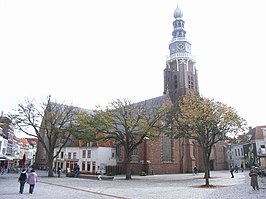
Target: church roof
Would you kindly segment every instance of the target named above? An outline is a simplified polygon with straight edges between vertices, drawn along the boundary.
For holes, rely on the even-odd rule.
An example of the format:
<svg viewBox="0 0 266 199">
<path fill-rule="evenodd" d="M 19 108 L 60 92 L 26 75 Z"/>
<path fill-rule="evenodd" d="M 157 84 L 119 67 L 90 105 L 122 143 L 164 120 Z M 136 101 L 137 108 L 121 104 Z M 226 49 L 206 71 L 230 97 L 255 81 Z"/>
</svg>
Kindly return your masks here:
<svg viewBox="0 0 266 199">
<path fill-rule="evenodd" d="M 149 99 L 139 102 L 135 103 L 136 104 L 141 104 L 145 103 L 148 107 L 150 107 L 154 105 L 158 105 L 158 106 L 171 103 L 171 102 L 170 98 L 168 94 L 166 94 L 161 96 L 160 96 Z"/>
<path fill-rule="evenodd" d="M 251 140 L 262 139 L 264 139 L 263 130 L 265 127 L 266 129 L 266 125 L 264 126 L 256 126 L 255 128 L 251 129 L 250 129 L 248 134 L 251 135 Z"/>
</svg>

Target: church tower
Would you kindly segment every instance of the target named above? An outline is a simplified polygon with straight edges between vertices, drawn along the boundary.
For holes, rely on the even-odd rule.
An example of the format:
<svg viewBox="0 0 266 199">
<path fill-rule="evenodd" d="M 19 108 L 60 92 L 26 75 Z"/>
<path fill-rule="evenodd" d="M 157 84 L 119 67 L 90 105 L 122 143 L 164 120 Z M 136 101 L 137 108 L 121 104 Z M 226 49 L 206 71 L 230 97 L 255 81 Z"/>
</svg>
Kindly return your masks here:
<svg viewBox="0 0 266 199">
<path fill-rule="evenodd" d="M 164 70 L 164 90 L 163 94 L 169 94 L 169 95 L 173 104 L 176 102 L 180 96 L 184 95 L 190 91 L 194 91 L 194 92 L 198 93 L 198 78 L 196 66 L 195 67 L 196 62 L 194 58 L 191 53 L 191 45 L 190 41 L 186 37 L 186 32 L 184 26 L 185 22 L 182 18 L 183 14 L 178 5 L 175 10 L 173 15 L 175 19 L 173 22 L 172 40 L 170 41 L 169 48 L 170 54 L 166 62 L 166 67 Z"/>
</svg>

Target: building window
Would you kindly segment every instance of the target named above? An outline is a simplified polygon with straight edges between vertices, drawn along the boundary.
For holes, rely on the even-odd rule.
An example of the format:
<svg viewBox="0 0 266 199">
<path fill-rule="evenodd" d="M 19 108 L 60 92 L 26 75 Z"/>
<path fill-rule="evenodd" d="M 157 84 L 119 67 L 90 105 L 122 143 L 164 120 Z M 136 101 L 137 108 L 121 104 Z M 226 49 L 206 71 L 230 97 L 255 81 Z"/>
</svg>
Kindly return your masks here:
<svg viewBox="0 0 266 199">
<path fill-rule="evenodd" d="M 73 152 L 73 159 L 77 159 L 76 154 L 76 152 Z"/>
<path fill-rule="evenodd" d="M 82 162 L 82 169 L 84 172 L 85 168 L 85 162 Z"/>
<path fill-rule="evenodd" d="M 241 156 L 245 155 L 243 153 L 243 148 L 241 148 Z"/>
<path fill-rule="evenodd" d="M 96 162 L 92 162 L 92 172 L 95 173 L 96 171 Z"/>
<path fill-rule="evenodd" d="M 238 148 L 238 156 L 240 156 L 240 150 Z"/>
<path fill-rule="evenodd" d="M 165 162 L 170 162 L 172 159 L 172 141 L 170 137 L 165 135 L 161 138 L 163 139 L 162 146 L 162 161 Z"/>
<path fill-rule="evenodd" d="M 138 155 L 138 148 L 134 148 L 131 152 L 131 155 Z"/>
<path fill-rule="evenodd" d="M 87 153 L 87 158 L 91 158 L 91 150 L 88 150 Z"/>
<path fill-rule="evenodd" d="M 237 150 L 235 148 L 235 156 L 237 156 Z"/>
<path fill-rule="evenodd" d="M 64 157 L 64 152 L 61 152 L 60 158 L 63 159 Z"/>
<path fill-rule="evenodd" d="M 71 153 L 69 151 L 68 155 L 68 159 L 71 159 Z"/>
<path fill-rule="evenodd" d="M 94 143 L 90 142 L 87 142 L 87 147 L 92 147 L 92 144 Z"/>
<path fill-rule="evenodd" d="M 91 167 L 90 164 L 91 166 L 90 162 L 87 162 L 87 171 L 90 171 L 91 169 Z"/>
<path fill-rule="evenodd" d="M 113 151 L 112 153 L 112 158 L 116 157 L 115 156 L 115 153 Z"/>
<path fill-rule="evenodd" d="M 86 150 L 83 150 L 82 153 L 82 158 L 86 158 Z"/>
<path fill-rule="evenodd" d="M 116 150 L 115 148 L 116 156 L 119 157 L 120 157 L 120 155 L 121 151 L 120 153 L 121 146 L 120 145 L 116 145 Z"/>
</svg>

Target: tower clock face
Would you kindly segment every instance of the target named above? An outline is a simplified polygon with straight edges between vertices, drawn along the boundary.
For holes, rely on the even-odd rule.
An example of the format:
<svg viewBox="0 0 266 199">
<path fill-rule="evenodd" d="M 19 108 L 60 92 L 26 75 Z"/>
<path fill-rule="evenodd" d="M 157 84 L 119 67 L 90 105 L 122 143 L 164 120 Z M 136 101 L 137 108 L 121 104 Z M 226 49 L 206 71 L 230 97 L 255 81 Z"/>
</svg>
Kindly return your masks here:
<svg viewBox="0 0 266 199">
<path fill-rule="evenodd" d="M 179 43 L 181 44 L 178 44 L 178 49 L 181 50 L 185 50 L 185 45 L 183 43 Z"/>
</svg>

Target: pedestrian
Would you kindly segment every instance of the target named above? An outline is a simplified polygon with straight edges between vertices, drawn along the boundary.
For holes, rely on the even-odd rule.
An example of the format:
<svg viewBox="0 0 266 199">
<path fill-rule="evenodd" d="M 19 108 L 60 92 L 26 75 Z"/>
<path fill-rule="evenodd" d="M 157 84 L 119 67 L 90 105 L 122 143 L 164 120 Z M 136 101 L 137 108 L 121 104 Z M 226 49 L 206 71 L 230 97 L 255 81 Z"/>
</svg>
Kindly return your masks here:
<svg viewBox="0 0 266 199">
<path fill-rule="evenodd" d="M 74 165 L 74 173 L 76 174 L 77 169 L 77 165 Z"/>
<path fill-rule="evenodd" d="M 18 179 L 18 182 L 20 182 L 20 186 L 19 193 L 22 194 L 24 190 L 24 186 L 27 180 L 28 176 L 26 170 L 27 169 L 23 169 Z"/>
<path fill-rule="evenodd" d="M 194 168 L 194 174 L 198 174 L 198 170 L 196 166 Z"/>
<path fill-rule="evenodd" d="M 60 177 L 61 173 L 61 168 L 59 166 L 57 171 L 58 177 Z"/>
<path fill-rule="evenodd" d="M 102 180 L 102 177 L 100 173 L 97 178 L 99 179 L 97 180 Z"/>
<path fill-rule="evenodd" d="M 233 165 L 231 165 L 230 168 L 231 178 L 234 178 L 234 173 L 233 175 L 234 169 Z"/>
<path fill-rule="evenodd" d="M 29 193 L 32 194 L 34 190 L 35 185 L 37 182 L 37 174 L 33 168 L 28 175 L 28 179 L 27 182 L 30 186 L 29 189 Z"/>
<path fill-rule="evenodd" d="M 3 169 L 2 167 L 1 175 L 6 175 L 7 171 L 8 170 L 4 167 Z"/>
<path fill-rule="evenodd" d="M 235 172 L 238 173 L 238 167 L 239 166 L 235 165 Z"/>
<path fill-rule="evenodd" d="M 254 166 L 252 166 L 250 172 L 249 171 L 249 175 L 251 178 L 251 185 L 254 190 L 257 190 L 255 189 L 259 190 L 258 179 L 257 180 L 258 174 L 258 169 Z"/>
<path fill-rule="evenodd" d="M 244 170 L 243 163 L 241 163 L 241 170 L 243 173 Z"/>
<path fill-rule="evenodd" d="M 80 173 L 80 168 L 78 164 L 76 167 L 75 174 L 74 178 L 75 177 L 79 177 Z"/>
</svg>

